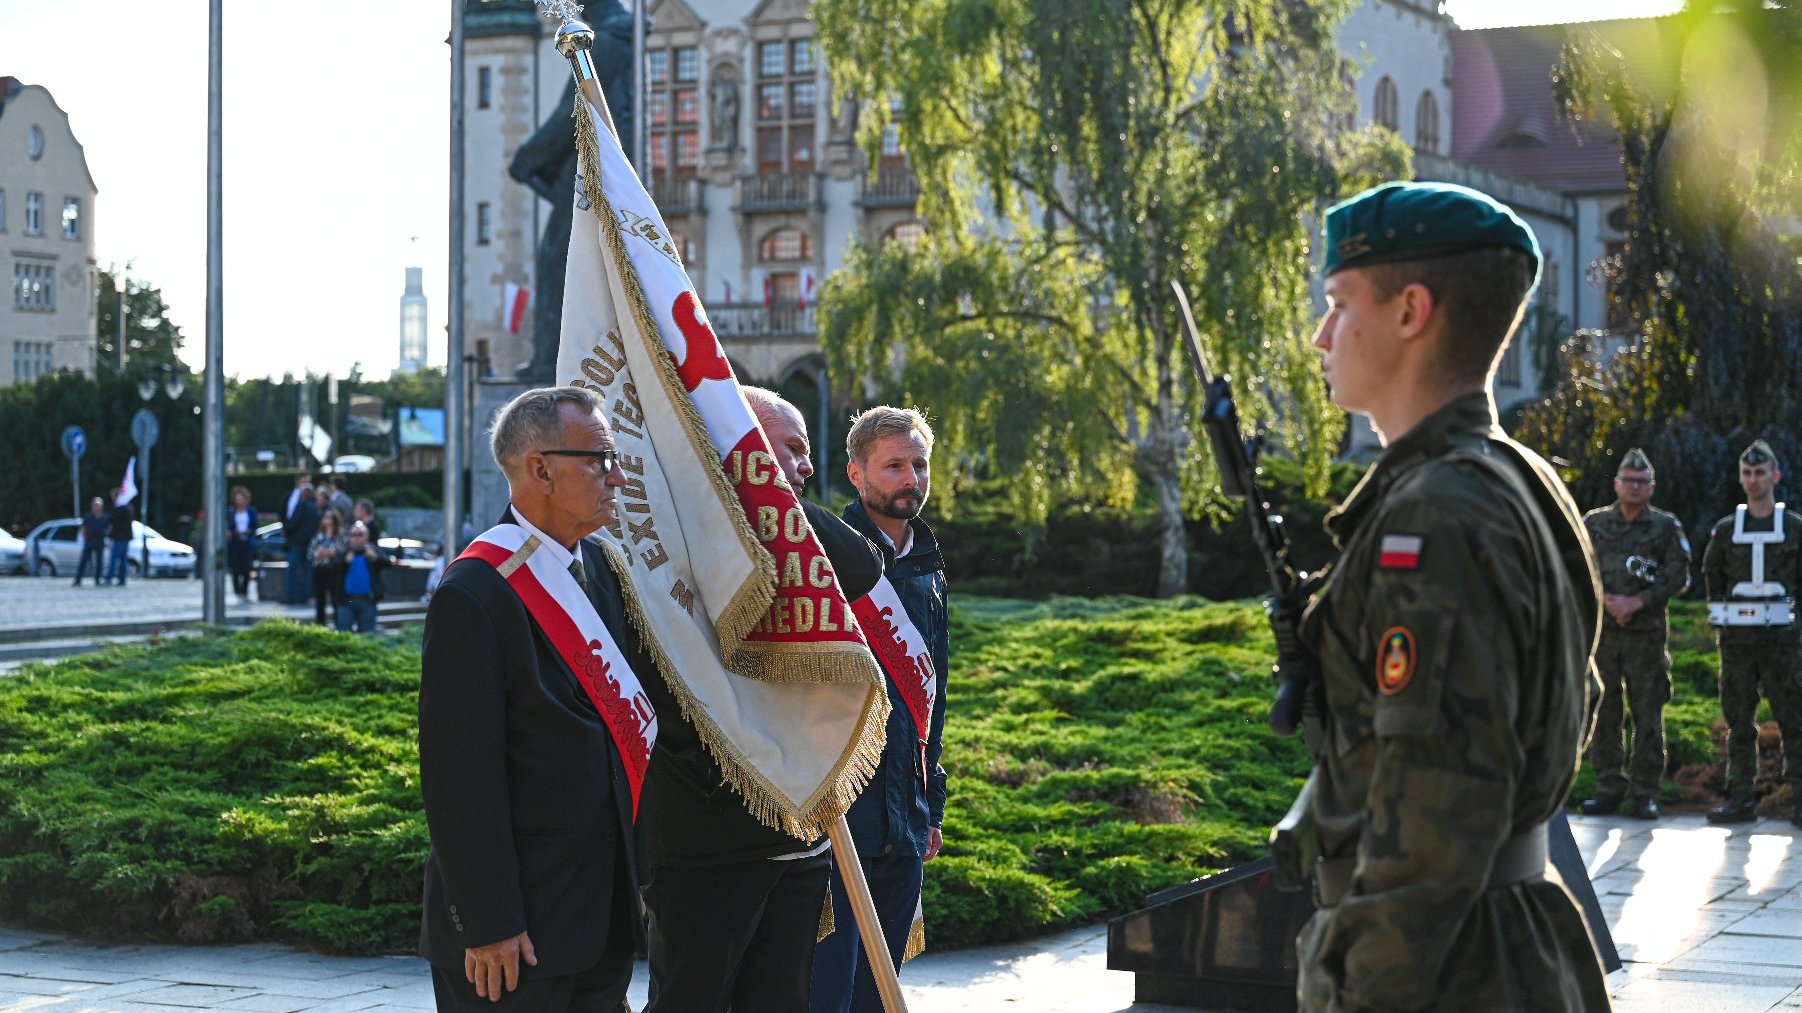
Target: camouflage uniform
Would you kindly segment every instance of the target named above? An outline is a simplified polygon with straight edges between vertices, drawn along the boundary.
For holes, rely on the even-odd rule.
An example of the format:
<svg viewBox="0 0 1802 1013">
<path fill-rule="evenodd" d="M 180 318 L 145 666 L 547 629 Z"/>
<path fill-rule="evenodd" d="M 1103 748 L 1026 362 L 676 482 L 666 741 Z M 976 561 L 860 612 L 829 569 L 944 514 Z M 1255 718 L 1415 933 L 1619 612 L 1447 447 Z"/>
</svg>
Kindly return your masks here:
<svg viewBox="0 0 1802 1013">
<path fill-rule="evenodd" d="M 1754 719 L 1761 688 L 1768 699 L 1782 735 L 1787 779 L 1798 805 L 1802 809 L 1802 681 L 1802 630 L 1793 625 L 1786 627 L 1721 627 L 1717 631 L 1721 662 L 1720 701 L 1728 732 L 1726 787 L 1729 800 L 1752 800 L 1758 730 Z M 1715 524 L 1702 562 L 1709 601 L 1727 600 L 1734 585 L 1751 577 L 1752 546 L 1733 542 L 1735 517 L 1729 514 Z M 1765 547 L 1765 579 L 1782 583 L 1790 596 L 1802 595 L 1802 517 L 1791 516 L 1786 509 L 1784 538 Z M 1744 527 L 1748 532 L 1773 530 L 1772 519 L 1747 516 Z"/>
<path fill-rule="evenodd" d="M 1568 793 L 1599 691 L 1589 665 L 1599 616 L 1599 593 L 1579 515 L 1548 465 L 1503 436 L 1486 393 L 1453 399 L 1391 444 L 1327 527 L 1343 550 L 1304 616 L 1301 637 L 1320 659 L 1328 728 L 1310 785 L 1319 908 L 1298 937 L 1301 1008 L 1312 1011 L 1501 1010 L 1608 1010 L 1603 971 L 1578 907 L 1543 859 L 1523 860 L 1521 844 L 1540 839 Z"/>
<path fill-rule="evenodd" d="M 1666 761 L 1662 710 L 1671 697 L 1671 660 L 1667 650 L 1667 601 L 1687 588 L 1690 547 L 1680 522 L 1673 514 L 1648 506 L 1630 521 L 1617 504 L 1586 513 L 1583 520 L 1594 549 L 1604 593 L 1638 596 L 1644 604 L 1624 626 L 1604 615 L 1596 659 L 1604 691 L 1589 752 L 1600 795 L 1620 798 L 1630 789 L 1638 800 L 1657 796 Z M 1635 727 L 1630 779 L 1623 775 L 1623 684 Z M 1627 560 L 1636 556 L 1656 564 L 1655 579 L 1649 582 L 1629 569 Z"/>
</svg>

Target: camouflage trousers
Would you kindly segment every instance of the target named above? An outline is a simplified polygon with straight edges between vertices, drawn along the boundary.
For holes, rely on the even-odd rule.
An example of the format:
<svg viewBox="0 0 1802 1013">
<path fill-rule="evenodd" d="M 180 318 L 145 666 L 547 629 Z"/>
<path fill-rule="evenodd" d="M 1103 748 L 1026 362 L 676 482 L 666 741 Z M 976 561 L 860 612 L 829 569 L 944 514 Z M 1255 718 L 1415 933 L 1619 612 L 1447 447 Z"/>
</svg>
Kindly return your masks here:
<svg viewBox="0 0 1802 1013">
<path fill-rule="evenodd" d="M 1604 690 L 1587 758 L 1596 774 L 1599 795 L 1624 796 L 1630 791 L 1638 799 L 1656 799 L 1666 762 L 1663 708 L 1671 697 L 1671 661 L 1662 628 L 1656 633 L 1622 633 L 1604 630 L 1595 655 Z M 1633 726 L 1631 760 L 1627 773 L 1623 773 L 1623 711 L 1631 712 Z"/>
<path fill-rule="evenodd" d="M 1755 716 L 1761 690 L 1769 702 L 1782 736 L 1785 765 L 1785 778 L 1802 799 L 1802 647 L 1791 634 L 1764 640 L 1721 640 L 1720 700 L 1728 733 L 1726 782 L 1728 798 L 1751 798 L 1756 774 L 1756 747 L 1758 731 Z"/>
</svg>

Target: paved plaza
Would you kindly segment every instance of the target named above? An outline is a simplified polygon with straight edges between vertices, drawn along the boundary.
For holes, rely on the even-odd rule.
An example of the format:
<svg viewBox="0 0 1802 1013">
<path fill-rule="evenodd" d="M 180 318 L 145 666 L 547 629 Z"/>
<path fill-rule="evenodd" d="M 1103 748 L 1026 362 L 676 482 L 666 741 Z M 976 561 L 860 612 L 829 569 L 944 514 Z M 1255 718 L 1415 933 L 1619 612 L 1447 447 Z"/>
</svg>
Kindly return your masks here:
<svg viewBox="0 0 1802 1013">
<path fill-rule="evenodd" d="M 1802 1010 L 1802 833 L 1785 821 L 1767 819 L 1733 828 L 1710 827 L 1698 815 L 1682 813 L 1652 824 L 1627 819 L 1574 817 L 1572 822 L 1626 965 L 1609 977 L 1616 1009 L 1625 1013 L 1765 1013 Z M 229 1010 L 274 1013 L 422 1010 L 434 1005 L 424 961 L 412 957 L 339 958 L 268 944 L 216 947 L 96 944 L 17 928 L 0 927 L 0 1010 L 115 1011 Z M 1092 926 L 1020 944 L 923 955 L 907 966 L 904 977 L 910 1008 L 919 1013 L 1177 1013 L 1172 1007 L 1134 1003 L 1132 975 L 1106 970 L 1105 926 Z M 647 979 L 641 962 L 631 995 L 635 1009 L 643 1005 Z"/>
</svg>

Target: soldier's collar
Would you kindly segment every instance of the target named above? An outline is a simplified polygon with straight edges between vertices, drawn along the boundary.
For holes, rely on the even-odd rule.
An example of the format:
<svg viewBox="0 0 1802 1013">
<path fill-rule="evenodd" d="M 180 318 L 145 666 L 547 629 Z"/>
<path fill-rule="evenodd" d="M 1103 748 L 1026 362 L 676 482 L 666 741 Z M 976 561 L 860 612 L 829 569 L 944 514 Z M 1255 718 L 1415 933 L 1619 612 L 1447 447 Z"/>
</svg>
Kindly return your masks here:
<svg viewBox="0 0 1802 1013">
<path fill-rule="evenodd" d="M 1388 447 L 1341 506 L 1330 513 L 1325 521 L 1328 531 L 1341 541 L 1354 529 L 1371 506 L 1382 499 L 1383 494 L 1394 481 L 1420 463 L 1442 452 L 1455 434 L 1502 436 L 1488 393 L 1479 391 L 1454 398 L 1431 413 Z"/>
</svg>

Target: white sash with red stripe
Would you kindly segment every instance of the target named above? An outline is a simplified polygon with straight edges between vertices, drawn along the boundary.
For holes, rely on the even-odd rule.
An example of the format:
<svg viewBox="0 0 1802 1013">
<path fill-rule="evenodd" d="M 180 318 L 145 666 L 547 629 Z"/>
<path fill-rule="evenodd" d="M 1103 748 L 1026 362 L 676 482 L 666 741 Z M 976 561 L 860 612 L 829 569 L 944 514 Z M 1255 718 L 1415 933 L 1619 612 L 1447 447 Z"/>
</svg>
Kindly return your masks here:
<svg viewBox="0 0 1802 1013">
<path fill-rule="evenodd" d="M 925 753 L 937 688 L 935 671 L 928 643 L 909 617 L 896 588 L 884 574 L 866 596 L 851 604 L 852 609 L 872 650 L 890 680 L 897 688 L 915 725 L 923 782 L 929 783 Z"/>
<path fill-rule="evenodd" d="M 541 543 L 520 525 L 502 523 L 481 534 L 457 559 L 476 559 L 493 566 L 519 596 L 537 625 L 546 635 L 604 721 L 620 753 L 630 785 L 634 817 L 657 732 L 657 715 L 641 683 L 573 573 L 558 566 L 548 553 L 536 552 Z"/>
</svg>

